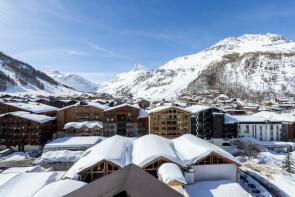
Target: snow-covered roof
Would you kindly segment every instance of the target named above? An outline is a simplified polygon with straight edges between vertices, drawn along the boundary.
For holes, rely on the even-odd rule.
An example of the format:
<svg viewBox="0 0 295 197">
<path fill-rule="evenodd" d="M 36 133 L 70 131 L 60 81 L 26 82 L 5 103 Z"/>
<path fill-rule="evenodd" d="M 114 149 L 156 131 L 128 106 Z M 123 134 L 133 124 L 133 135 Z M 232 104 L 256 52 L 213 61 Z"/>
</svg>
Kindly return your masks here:
<svg viewBox="0 0 295 197">
<path fill-rule="evenodd" d="M 240 162 L 233 156 L 229 153 L 223 149 L 215 145 L 193 135 L 189 134 L 186 134 L 174 139 L 173 140 L 172 138 L 173 144 L 180 158 L 188 165 L 192 164 L 212 153 L 215 153 L 220 155 L 230 160 L 235 163 L 240 164 Z"/>
<path fill-rule="evenodd" d="M 261 111 L 259 112 L 258 112 L 252 115 L 254 117 L 261 117 L 271 120 L 275 121 L 290 122 L 295 122 L 295 115 L 291 113 L 279 113 L 267 111 Z"/>
<path fill-rule="evenodd" d="M 241 123 L 246 122 L 263 122 L 270 121 L 267 118 L 258 116 L 248 115 L 232 115 L 232 118 L 236 119 L 238 123 L 239 122 Z"/>
<path fill-rule="evenodd" d="M 224 123 L 227 124 L 233 124 L 239 121 L 231 115 L 227 114 L 224 114 Z"/>
<path fill-rule="evenodd" d="M 114 135 L 116 136 L 111 137 L 88 149 L 83 153 L 78 161 L 69 169 L 65 175 L 65 177 L 72 178 L 77 178 L 78 173 L 102 161 L 106 160 L 111 162 L 121 167 L 123 167 L 131 163 L 131 156 L 132 146 L 133 140 L 129 138 L 120 136 L 118 135 Z"/>
<path fill-rule="evenodd" d="M 86 121 L 82 122 L 69 122 L 65 124 L 64 129 L 73 128 L 78 129 L 82 129 L 80 128 L 86 127 L 90 129 L 95 128 L 103 128 L 103 122 L 99 121 Z"/>
<path fill-rule="evenodd" d="M 140 109 L 140 107 L 136 105 L 133 105 L 126 103 L 112 107 L 110 107 L 104 111 L 109 111 L 123 107 L 127 107 L 126 106 L 138 109 Z"/>
<path fill-rule="evenodd" d="M 39 103 L 29 102 L 25 103 L 17 102 L 4 102 L 2 103 L 11 106 L 16 107 L 23 110 L 28 111 L 35 113 L 42 113 L 56 111 L 58 110 L 58 108 L 51 106 Z"/>
<path fill-rule="evenodd" d="M 37 173 L 21 173 L 17 175 L 10 179 L 2 185 L 1 184 L 0 191 L 0 196 L 11 197 L 19 196 L 26 197 L 31 197 L 39 190 L 46 185 L 57 180 L 61 177 L 64 172 L 39 172 Z"/>
<path fill-rule="evenodd" d="M 55 182 L 53 182 L 45 186 L 32 196 L 35 197 L 61 197 L 84 186 L 85 185 L 87 185 L 87 183 L 79 181 L 68 179 L 64 180 L 60 180 Z"/>
<path fill-rule="evenodd" d="M 95 102 L 89 102 L 87 103 L 90 107 L 91 106 L 104 110 L 105 110 L 109 108 L 109 106 L 105 105 Z"/>
<path fill-rule="evenodd" d="M 170 182 L 175 180 L 183 184 L 186 184 L 186 181 L 184 176 L 178 165 L 174 164 L 175 163 L 165 163 L 161 165 L 158 170 L 158 174 L 161 180 L 166 184 L 168 184 Z"/>
<path fill-rule="evenodd" d="M 34 161 L 35 164 L 50 163 L 69 163 L 77 161 L 80 158 L 81 154 L 85 151 L 80 151 L 62 150 L 55 150 L 51 151 L 43 152 L 41 156 Z"/>
<path fill-rule="evenodd" d="M 15 112 L 11 112 L 4 114 L 0 115 L 0 117 L 2 117 L 8 115 L 16 116 L 17 117 L 22 118 L 36 122 L 41 123 L 43 123 L 57 119 L 55 118 L 57 117 L 52 117 L 44 115 L 34 114 L 33 114 L 29 112 L 22 111 L 19 111 Z"/>
<path fill-rule="evenodd" d="M 80 158 L 68 171 L 65 176 L 69 178 L 78 178 L 78 173 L 104 160 L 109 161 L 121 167 L 125 166 L 131 163 L 133 163 L 141 167 L 148 165 L 151 162 L 159 158 L 163 158 L 184 167 L 195 164 L 194 163 L 212 153 L 218 154 L 232 161 L 233 163 L 240 164 L 238 160 L 229 153 L 217 146 L 197 137 L 190 134 L 186 134 L 182 136 L 172 140 L 156 135 L 151 134 L 135 139 L 131 139 L 127 137 L 119 136 L 113 136 L 90 148 L 83 153 Z"/>
<path fill-rule="evenodd" d="M 191 113 L 191 111 L 186 108 L 182 108 L 175 106 L 159 106 L 154 108 L 153 108 L 148 111 L 149 115 L 150 113 L 154 113 L 158 112 L 172 108 L 175 108 L 180 110 L 185 111 L 189 113 Z"/>
<path fill-rule="evenodd" d="M 0 173 L 0 187 L 11 179 L 20 174 L 18 173 Z"/>
<path fill-rule="evenodd" d="M 184 165 L 183 164 L 182 160 L 178 157 L 174 148 L 172 141 L 166 138 L 157 135 L 151 134 L 150 135 L 146 135 L 135 140 L 133 144 L 132 157 L 132 162 L 137 165 L 141 167 L 143 167 L 154 160 L 161 157 L 165 158 L 180 165 Z"/>
<path fill-rule="evenodd" d="M 46 170 L 39 165 L 35 165 L 37 166 L 21 167 L 12 167 L 5 170 L 0 173 L 20 173 L 35 172 L 40 172 Z"/>
<path fill-rule="evenodd" d="M 72 107 L 83 106 L 89 106 L 94 107 L 99 109 L 104 110 L 108 109 L 109 107 L 108 105 L 104 105 L 96 102 L 88 102 L 84 105 L 79 104 L 81 103 L 76 103 L 72 105 L 67 106 L 60 109 L 58 110 L 61 111 Z"/>
<path fill-rule="evenodd" d="M 186 108 L 186 109 L 190 111 L 190 112 L 194 114 L 194 113 L 198 113 L 202 111 L 207 110 L 213 107 L 202 105 L 193 105 Z"/>
<path fill-rule="evenodd" d="M 94 145 L 100 142 L 101 140 L 101 138 L 97 136 L 76 136 L 74 137 L 64 137 L 56 139 L 48 143 L 44 146 L 44 149 L 48 149 L 63 148 L 82 147 L 89 147 Z"/>
</svg>

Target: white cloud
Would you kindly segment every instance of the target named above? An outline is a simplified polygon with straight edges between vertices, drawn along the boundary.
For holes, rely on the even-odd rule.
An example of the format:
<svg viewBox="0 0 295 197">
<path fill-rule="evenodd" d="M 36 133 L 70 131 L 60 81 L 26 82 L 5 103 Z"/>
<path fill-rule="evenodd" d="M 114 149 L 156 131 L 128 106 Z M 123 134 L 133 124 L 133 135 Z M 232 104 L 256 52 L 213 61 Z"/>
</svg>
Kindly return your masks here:
<svg viewBox="0 0 295 197">
<path fill-rule="evenodd" d="M 131 59 L 130 57 L 119 53 L 114 51 L 100 46 L 96 44 L 90 42 L 86 42 L 87 45 L 93 49 L 94 49 L 102 53 L 103 53 L 108 56 L 114 58 L 122 59 L 130 61 L 132 61 L 132 57 Z"/>
</svg>

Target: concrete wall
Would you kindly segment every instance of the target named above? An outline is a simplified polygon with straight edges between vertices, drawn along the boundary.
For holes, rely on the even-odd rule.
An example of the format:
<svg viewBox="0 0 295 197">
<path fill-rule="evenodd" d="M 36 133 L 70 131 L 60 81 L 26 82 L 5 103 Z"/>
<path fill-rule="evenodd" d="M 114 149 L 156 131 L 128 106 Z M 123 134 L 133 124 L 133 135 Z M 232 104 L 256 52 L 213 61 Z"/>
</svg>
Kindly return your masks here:
<svg viewBox="0 0 295 197">
<path fill-rule="evenodd" d="M 238 127 L 239 132 L 239 136 L 252 137 L 258 140 L 267 141 L 278 141 L 283 140 L 283 132 L 282 125 L 281 123 L 267 124 L 258 124 L 242 124 L 240 123 Z M 273 129 L 271 129 L 271 124 L 272 126 Z M 249 129 L 247 130 L 247 125 Z"/>
<path fill-rule="evenodd" d="M 234 181 L 237 181 L 237 169 L 236 165 L 232 164 L 216 164 L 212 165 L 203 165 L 193 166 L 193 167 L 195 171 L 195 181 L 200 181 L 217 180 L 226 179 Z"/>
</svg>

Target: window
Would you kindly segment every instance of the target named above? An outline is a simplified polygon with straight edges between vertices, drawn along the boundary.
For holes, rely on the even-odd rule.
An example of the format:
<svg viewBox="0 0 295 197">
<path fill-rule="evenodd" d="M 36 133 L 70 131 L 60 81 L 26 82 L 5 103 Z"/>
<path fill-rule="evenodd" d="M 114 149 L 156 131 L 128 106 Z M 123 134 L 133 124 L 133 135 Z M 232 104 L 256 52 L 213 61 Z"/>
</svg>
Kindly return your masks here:
<svg viewBox="0 0 295 197">
<path fill-rule="evenodd" d="M 249 125 L 246 125 L 246 128 L 245 133 L 249 133 Z"/>
</svg>

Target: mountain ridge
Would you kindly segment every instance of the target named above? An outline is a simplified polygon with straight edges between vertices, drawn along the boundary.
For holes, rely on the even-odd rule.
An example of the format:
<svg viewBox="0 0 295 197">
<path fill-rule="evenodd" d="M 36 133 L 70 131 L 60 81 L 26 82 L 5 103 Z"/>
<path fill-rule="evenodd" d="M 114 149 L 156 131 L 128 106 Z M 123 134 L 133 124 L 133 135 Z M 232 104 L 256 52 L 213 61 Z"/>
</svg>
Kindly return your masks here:
<svg viewBox="0 0 295 197">
<path fill-rule="evenodd" d="M 179 57 L 171 60 L 157 69 L 137 72 L 128 72 L 119 74 L 112 80 L 106 83 L 99 91 L 115 95 L 131 94 L 135 97 L 144 97 L 152 99 L 173 99 L 180 95 L 183 91 L 201 91 L 207 89 L 216 89 L 231 96 L 254 97 L 263 97 L 272 94 L 293 94 L 295 88 L 295 84 L 292 80 L 295 76 L 295 43 L 287 39 L 280 35 L 267 33 L 268 34 L 247 34 L 237 37 L 232 37 L 226 38 L 220 41 L 208 48 L 195 54 Z"/>
</svg>

